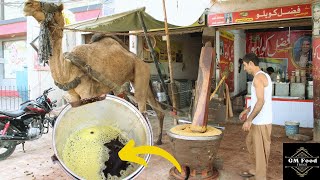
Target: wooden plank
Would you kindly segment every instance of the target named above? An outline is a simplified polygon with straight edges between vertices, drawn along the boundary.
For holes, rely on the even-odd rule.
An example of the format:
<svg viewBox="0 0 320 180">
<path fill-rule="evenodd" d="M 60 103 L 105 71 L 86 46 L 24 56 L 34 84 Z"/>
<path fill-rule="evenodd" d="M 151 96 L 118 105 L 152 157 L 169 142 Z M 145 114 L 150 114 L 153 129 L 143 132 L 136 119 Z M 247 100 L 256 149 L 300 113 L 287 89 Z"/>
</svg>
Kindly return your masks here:
<svg viewBox="0 0 320 180">
<path fill-rule="evenodd" d="M 228 97 L 227 93 L 226 89 L 227 89 L 227 85 L 225 82 L 225 86 L 226 88 L 224 89 L 224 93 L 225 97 L 224 95 L 225 99 L 224 97 L 226 105 L 225 117 L 225 121 L 227 121 L 229 118 L 228 112 L 229 110 L 229 103 L 227 99 L 228 99 L 227 95 Z"/>
<path fill-rule="evenodd" d="M 193 121 L 191 126 L 191 130 L 197 132 L 205 132 L 206 130 L 207 125 L 208 121 L 208 110 L 209 100 L 211 85 L 211 80 L 215 57 L 215 49 L 206 44 L 206 46 L 201 48 L 201 53 L 199 63 L 199 69 L 197 81 L 197 96 L 195 100 L 195 112 L 193 117 Z"/>
<path fill-rule="evenodd" d="M 213 99 L 216 93 L 220 87 L 222 83 L 223 83 L 226 78 L 226 76 L 223 76 L 221 80 L 220 81 L 212 94 L 211 93 L 210 100 L 212 100 Z"/>
<path fill-rule="evenodd" d="M 231 104 L 230 93 L 229 88 L 227 84 L 226 85 L 226 91 L 227 97 L 226 95 L 227 99 L 226 99 L 228 106 L 228 115 L 229 117 L 233 117 L 232 102 Z"/>
</svg>

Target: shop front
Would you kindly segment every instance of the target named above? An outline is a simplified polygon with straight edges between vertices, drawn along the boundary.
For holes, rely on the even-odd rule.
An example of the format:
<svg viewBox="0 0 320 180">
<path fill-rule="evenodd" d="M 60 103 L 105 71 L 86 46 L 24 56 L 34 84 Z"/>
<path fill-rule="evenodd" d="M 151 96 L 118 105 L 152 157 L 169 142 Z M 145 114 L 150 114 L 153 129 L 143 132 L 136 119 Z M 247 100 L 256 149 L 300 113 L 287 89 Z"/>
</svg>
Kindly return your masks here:
<svg viewBox="0 0 320 180">
<path fill-rule="evenodd" d="M 260 58 L 260 68 L 264 71 L 270 74 L 273 82 L 273 124 L 284 125 L 286 121 L 295 121 L 300 122 L 300 127 L 313 127 L 313 85 L 312 62 L 312 31 L 311 8 L 311 4 L 294 5 L 271 8 L 250 10 L 235 12 L 208 15 L 208 25 L 217 28 L 218 31 L 227 31 L 232 32 L 240 30 L 244 35 L 234 42 L 234 46 L 239 48 L 235 49 L 234 68 L 234 77 L 229 78 L 229 82 L 234 79 L 234 87 L 247 86 L 247 94 L 245 98 L 246 107 L 250 105 L 251 97 L 250 89 L 252 82 L 252 77 L 247 76 L 245 81 L 241 81 L 241 71 L 244 70 L 239 68 L 238 58 L 243 57 L 243 54 L 253 52 Z M 223 70 L 223 59 L 220 59 L 220 69 Z M 226 50 L 226 47 L 220 46 L 220 52 Z M 224 41 L 220 38 L 220 43 Z"/>
<path fill-rule="evenodd" d="M 176 34 L 170 35 L 170 40 L 171 52 L 173 71 L 173 78 L 175 82 L 175 88 L 174 93 L 176 97 L 177 103 L 177 107 L 180 109 L 189 108 L 191 104 L 192 92 L 194 88 L 198 73 L 199 61 L 202 44 L 202 32 L 196 32 L 190 33 L 186 32 L 182 34 Z M 158 32 L 158 35 L 151 36 L 156 56 L 159 60 L 160 69 L 165 82 L 169 82 L 169 66 L 167 49 L 165 36 L 162 32 Z M 149 49 L 146 47 L 146 43 L 142 36 L 137 39 L 143 44 L 138 49 L 138 56 L 146 62 L 147 62 L 151 70 L 151 80 L 154 88 L 154 92 L 157 92 L 158 100 L 164 102 L 166 99 L 160 87 L 159 76 L 155 65 L 151 57 Z M 171 94 L 170 89 L 169 90 L 169 94 Z"/>
</svg>

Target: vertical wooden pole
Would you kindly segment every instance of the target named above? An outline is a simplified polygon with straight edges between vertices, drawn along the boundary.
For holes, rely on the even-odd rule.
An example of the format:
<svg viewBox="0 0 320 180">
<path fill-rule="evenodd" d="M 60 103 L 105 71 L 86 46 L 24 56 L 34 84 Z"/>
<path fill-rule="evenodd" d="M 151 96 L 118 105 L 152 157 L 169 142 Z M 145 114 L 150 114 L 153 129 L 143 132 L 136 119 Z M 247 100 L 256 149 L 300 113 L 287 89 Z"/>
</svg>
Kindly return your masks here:
<svg viewBox="0 0 320 180">
<path fill-rule="evenodd" d="M 140 12 L 138 12 L 138 17 L 143 30 L 144 34 L 147 44 L 148 47 L 151 53 L 151 56 L 155 64 L 159 77 L 159 79 L 162 85 L 162 87 L 166 94 L 168 101 L 169 104 L 171 104 L 171 101 L 169 96 L 168 95 L 168 90 L 166 86 L 165 85 L 160 68 L 159 63 L 159 62 L 156 56 L 150 40 L 150 39 L 147 34 L 147 29 L 144 22 L 143 18 Z"/>
<path fill-rule="evenodd" d="M 313 97 L 314 101 L 313 105 L 314 117 L 314 125 L 313 136 L 313 140 L 317 142 L 320 142 L 320 58 L 318 58 L 320 53 L 319 49 L 320 43 L 320 24 L 318 21 L 319 12 L 315 11 L 315 9 L 319 9 L 320 7 L 320 2 L 319 0 L 315 0 L 312 5 L 313 14 L 313 26 L 312 45 L 313 51 L 312 56 L 313 54 L 312 61 L 312 65 L 313 69 L 312 73 L 313 77 Z"/>
<path fill-rule="evenodd" d="M 229 108 L 228 106 L 229 112 L 229 117 L 231 117 L 232 119 L 233 115 L 233 111 L 232 104 L 230 96 L 229 87 L 228 90 L 228 102 Z"/>
<path fill-rule="evenodd" d="M 163 0 L 163 7 L 164 17 L 165 29 L 166 39 L 167 49 L 169 65 L 170 82 L 170 86 L 172 95 L 172 104 L 174 109 L 173 110 L 173 111 L 176 116 L 176 111 L 175 109 L 177 108 L 176 101 L 176 97 L 174 93 L 174 83 L 173 74 L 172 61 L 171 52 L 170 39 L 168 27 L 167 20 L 166 8 L 165 4 L 165 0 Z M 174 125 L 176 125 L 178 123 L 176 118 L 175 120 L 174 118 Z"/>
<path fill-rule="evenodd" d="M 226 91 L 226 100 L 227 108 L 228 112 L 226 117 L 229 117 L 225 119 L 228 120 L 230 116 L 232 119 L 233 115 L 232 102 L 231 103 L 229 88 L 227 84 L 228 83 L 225 83 Z"/>
<path fill-rule="evenodd" d="M 225 83 L 225 90 L 223 91 L 225 91 L 224 95 L 225 95 L 226 108 L 225 117 L 225 121 L 228 121 L 229 117 L 229 101 L 228 100 L 229 96 L 228 98 L 229 94 L 228 93 L 229 89 L 227 83 Z"/>
</svg>

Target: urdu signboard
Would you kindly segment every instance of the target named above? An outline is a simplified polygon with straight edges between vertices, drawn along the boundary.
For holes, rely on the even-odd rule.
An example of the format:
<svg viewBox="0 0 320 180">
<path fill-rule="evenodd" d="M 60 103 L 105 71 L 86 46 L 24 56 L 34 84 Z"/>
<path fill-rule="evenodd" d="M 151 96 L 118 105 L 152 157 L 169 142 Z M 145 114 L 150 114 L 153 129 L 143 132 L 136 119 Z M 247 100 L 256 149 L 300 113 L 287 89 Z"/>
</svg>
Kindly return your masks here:
<svg viewBox="0 0 320 180">
<path fill-rule="evenodd" d="M 273 21 L 282 20 L 295 19 L 311 17 L 312 16 L 311 9 L 311 4 L 303 4 L 299 5 L 295 5 L 274 8 L 260 9 L 252 10 L 237 12 L 226 13 L 210 14 L 208 16 L 208 26 L 217 26 L 248 23 L 260 22 Z"/>
</svg>

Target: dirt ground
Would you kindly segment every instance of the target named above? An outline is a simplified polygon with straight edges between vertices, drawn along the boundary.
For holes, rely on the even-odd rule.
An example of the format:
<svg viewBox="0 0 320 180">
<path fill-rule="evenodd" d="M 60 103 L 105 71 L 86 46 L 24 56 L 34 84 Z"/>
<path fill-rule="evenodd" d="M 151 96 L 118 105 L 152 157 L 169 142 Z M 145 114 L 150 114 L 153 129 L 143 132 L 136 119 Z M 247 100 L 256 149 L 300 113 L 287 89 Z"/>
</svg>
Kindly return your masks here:
<svg viewBox="0 0 320 180">
<path fill-rule="evenodd" d="M 25 145 L 26 153 L 23 152 L 20 144 L 14 153 L 6 160 L 0 162 L 0 179 L 3 180 L 19 179 L 23 180 L 34 179 L 43 179 L 47 180 L 54 179 L 71 179 L 62 169 L 58 164 L 53 164 L 51 157 L 53 153 L 51 135 L 50 133 L 35 141 L 26 143 Z M 246 148 L 245 141 L 246 133 L 241 130 L 241 124 L 232 122 L 234 123 L 221 123 L 218 125 L 225 127 L 224 135 L 217 157 L 223 164 L 222 169 L 219 169 L 220 175 L 219 179 L 232 180 L 243 179 L 238 175 L 241 171 L 250 168 L 249 163 L 249 157 Z M 282 179 L 282 160 L 283 142 L 297 142 L 289 139 L 285 136 L 284 126 L 273 126 L 272 133 L 271 153 L 270 157 L 268 173 L 268 179 L 273 180 L 278 180 Z M 169 169 L 173 166 L 166 160 L 157 156 L 152 156 L 148 166 L 136 179 L 147 180 L 149 179 L 156 180 L 168 179 L 168 175 Z M 170 152 L 171 152 L 167 135 L 164 135 L 163 141 L 164 145 L 158 146 Z M 166 118 L 165 123 L 165 131 L 172 127 L 173 122 L 171 118 Z M 307 135 L 312 136 L 312 130 L 310 129 L 300 128 L 300 133 Z M 157 126 L 156 120 L 151 116 L 150 120 L 154 128 L 154 132 L 156 132 Z"/>
<path fill-rule="evenodd" d="M 225 134 L 218 153 L 219 158 L 222 158 L 224 163 L 222 168 L 228 172 L 239 173 L 244 170 L 249 169 L 255 166 L 250 165 L 250 161 L 245 142 L 246 134 L 248 133 L 241 131 L 242 124 L 236 124 L 225 124 Z M 283 169 L 282 164 L 283 156 L 282 158 L 283 150 L 283 143 L 297 142 L 297 141 L 286 138 L 284 127 L 282 126 L 273 125 L 272 130 L 272 139 L 270 156 L 268 170 L 267 169 L 268 174 L 267 178 L 271 180 L 279 180 L 283 179 Z M 312 136 L 312 128 L 300 128 L 300 133 L 306 135 Z"/>
</svg>

